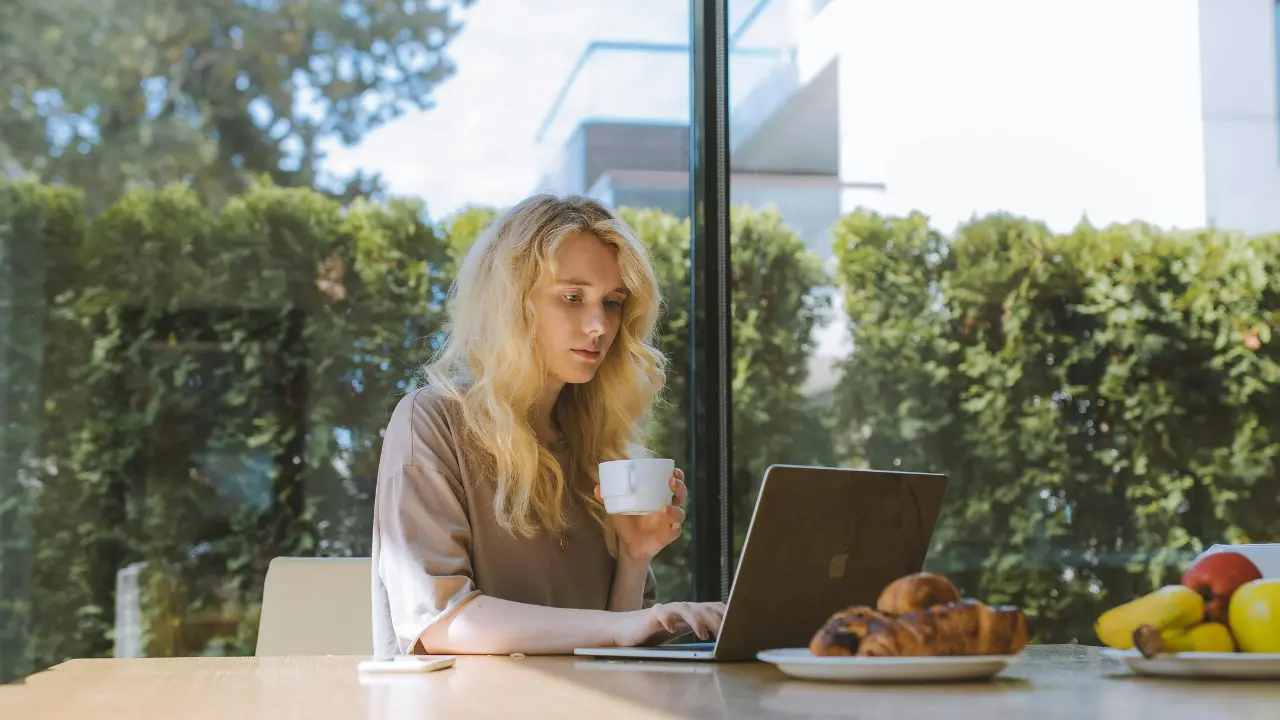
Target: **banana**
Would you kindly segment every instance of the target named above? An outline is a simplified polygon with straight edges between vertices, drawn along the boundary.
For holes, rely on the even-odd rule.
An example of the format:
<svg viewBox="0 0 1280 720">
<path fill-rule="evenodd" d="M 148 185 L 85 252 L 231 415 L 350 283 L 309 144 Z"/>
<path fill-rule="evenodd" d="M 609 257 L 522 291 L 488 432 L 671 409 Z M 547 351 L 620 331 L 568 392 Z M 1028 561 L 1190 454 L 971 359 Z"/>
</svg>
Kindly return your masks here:
<svg viewBox="0 0 1280 720">
<path fill-rule="evenodd" d="M 1205 609 L 1204 601 L 1200 594 L 1190 588 L 1180 585 L 1168 585 L 1137 599 L 1109 610 L 1101 615 L 1095 623 L 1095 631 L 1099 639 L 1107 646 L 1121 650 L 1134 648 L 1134 633 L 1140 625 L 1150 625 L 1159 631 L 1186 628 L 1199 623 L 1204 619 Z"/>
<path fill-rule="evenodd" d="M 1176 628 L 1160 631 L 1147 624 L 1140 626 L 1134 633 L 1134 643 L 1144 656 L 1150 658 L 1162 653 L 1199 652 L 1235 652 L 1237 648 L 1233 637 L 1226 625 L 1218 622 L 1207 622 L 1185 628 Z"/>
</svg>

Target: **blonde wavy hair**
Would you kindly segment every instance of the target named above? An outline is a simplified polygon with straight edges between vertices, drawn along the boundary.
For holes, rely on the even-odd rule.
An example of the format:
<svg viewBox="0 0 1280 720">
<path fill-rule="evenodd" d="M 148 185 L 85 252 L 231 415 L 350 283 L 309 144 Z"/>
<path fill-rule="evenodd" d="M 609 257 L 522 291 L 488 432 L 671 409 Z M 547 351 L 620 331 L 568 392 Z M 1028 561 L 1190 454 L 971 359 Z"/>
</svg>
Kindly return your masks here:
<svg viewBox="0 0 1280 720">
<path fill-rule="evenodd" d="M 457 400 L 465 426 L 467 459 L 495 481 L 494 511 L 500 526 L 529 538 L 541 531 L 559 532 L 567 527 L 566 494 L 576 495 L 602 527 L 611 553 L 617 546 L 603 506 L 594 496 L 599 463 L 644 454 L 640 430 L 665 382 L 666 360 L 652 342 L 662 302 L 647 250 L 635 234 L 609 207 L 587 197 L 538 195 L 522 201 L 495 221 L 467 252 L 449 293 L 449 317 L 443 345 L 424 369 L 425 380 Z M 591 382 L 565 385 L 552 409 L 553 418 L 564 438 L 571 471 L 566 475 L 552 453 L 539 442 L 531 425 L 532 413 L 549 377 L 546 364 L 537 351 L 531 289 L 544 273 L 555 273 L 553 258 L 560 243 L 577 232 L 594 235 L 614 251 L 628 295 L 624 302 L 619 331 Z"/>
</svg>

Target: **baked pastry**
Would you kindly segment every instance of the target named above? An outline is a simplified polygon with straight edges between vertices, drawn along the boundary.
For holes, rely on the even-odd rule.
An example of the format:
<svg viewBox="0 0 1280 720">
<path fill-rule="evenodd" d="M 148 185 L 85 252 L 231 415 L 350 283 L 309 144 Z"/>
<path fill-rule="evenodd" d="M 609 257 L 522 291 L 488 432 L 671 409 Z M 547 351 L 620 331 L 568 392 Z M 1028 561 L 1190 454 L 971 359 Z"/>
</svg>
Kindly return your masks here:
<svg viewBox="0 0 1280 720">
<path fill-rule="evenodd" d="M 1017 653 L 1027 645 L 1029 634 L 1025 614 L 1013 607 L 990 607 L 978 601 L 969 599 L 892 618 L 870 620 L 859 643 L 856 656 L 941 656 L 1006 655 Z"/>
<path fill-rule="evenodd" d="M 861 640 L 866 635 L 868 624 L 874 620 L 890 620 L 888 616 L 867 606 L 855 606 L 833 614 L 812 638 L 809 647 L 812 655 L 819 656 L 853 656 L 858 652 Z"/>
<path fill-rule="evenodd" d="M 902 577 L 889 584 L 879 596 L 876 607 L 880 612 L 892 615 L 903 615 L 924 610 L 930 607 L 961 601 L 961 594 L 947 579 L 933 573 L 917 573 Z"/>
</svg>

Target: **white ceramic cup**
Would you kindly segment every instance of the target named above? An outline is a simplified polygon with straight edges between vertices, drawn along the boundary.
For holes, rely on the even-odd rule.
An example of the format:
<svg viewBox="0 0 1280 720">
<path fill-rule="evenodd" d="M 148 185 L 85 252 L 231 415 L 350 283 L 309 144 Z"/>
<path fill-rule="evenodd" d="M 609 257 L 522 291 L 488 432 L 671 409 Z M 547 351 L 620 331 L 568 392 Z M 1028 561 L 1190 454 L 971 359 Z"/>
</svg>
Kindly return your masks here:
<svg viewBox="0 0 1280 720">
<path fill-rule="evenodd" d="M 639 515 L 657 512 L 673 501 L 674 495 L 669 483 L 675 468 L 673 459 L 659 459 L 646 458 L 611 461 L 599 464 L 599 477 L 602 496 L 608 514 Z"/>
</svg>

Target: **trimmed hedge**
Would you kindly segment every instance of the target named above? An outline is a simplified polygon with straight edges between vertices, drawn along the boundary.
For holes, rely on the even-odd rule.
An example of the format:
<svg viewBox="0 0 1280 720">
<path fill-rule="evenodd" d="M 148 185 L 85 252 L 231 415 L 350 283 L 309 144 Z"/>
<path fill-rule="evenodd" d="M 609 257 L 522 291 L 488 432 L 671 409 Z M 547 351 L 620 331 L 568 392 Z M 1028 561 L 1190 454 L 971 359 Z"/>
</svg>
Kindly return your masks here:
<svg viewBox="0 0 1280 720">
<path fill-rule="evenodd" d="M 27 524 L 5 522 L 0 540 L 8 581 L 0 607 L 0 632 L 6 633 L 0 672 L 11 678 L 69 657 L 111 655 L 118 570 L 142 562 L 143 647 L 149 655 L 252 654 L 265 569 L 274 555 L 367 555 L 381 429 L 400 395 L 413 387 L 415 368 L 434 348 L 455 263 L 495 212 L 473 207 L 435 226 L 416 203 L 357 203 L 347 208 L 311 190 L 259 186 L 210 214 L 190 190 L 179 186 L 131 193 L 85 227 L 76 193 L 29 185 L 0 185 L 1 197 L 17 197 L 4 247 L 26 253 L 28 268 L 51 281 L 17 288 L 19 301 L 34 304 L 44 325 L 14 339 L 15 350 L 38 360 L 2 366 L 32 383 L 17 400 L 24 422 L 5 425 L 4 456 L 24 456 L 30 480 L 5 475 L 5 512 Z M 774 212 L 734 213 L 735 275 L 742 312 L 737 322 L 741 401 L 736 408 L 739 443 L 761 451 L 738 466 L 742 484 L 758 479 L 767 450 L 790 442 L 766 426 L 769 417 L 797 417 L 798 385 L 813 323 L 811 286 L 825 281 L 814 260 Z M 623 210 L 652 250 L 668 305 L 659 334 L 672 363 L 671 385 L 651 429 L 656 451 L 687 462 L 684 386 L 687 363 L 689 225 L 657 212 Z M 687 536 L 657 564 L 663 599 L 688 595 Z M 37 490 L 11 496 L 20 482 Z"/>
<path fill-rule="evenodd" d="M 1101 610 L 1176 579 L 1186 560 L 1214 542 L 1280 541 L 1280 346 L 1273 335 L 1280 320 L 1280 236 L 1249 237 L 1218 230 L 1171 232 L 1139 224 L 1054 234 L 1041 224 L 999 214 L 973 221 L 948 242 L 919 215 L 891 219 L 862 211 L 843 219 L 834 231 L 839 270 L 856 345 L 838 395 L 845 423 L 858 429 L 857 446 L 871 466 L 949 472 L 952 481 L 930 565 L 961 580 L 967 591 L 993 602 L 1015 602 L 1032 612 L 1039 639 L 1093 642 L 1092 622 Z"/>
<path fill-rule="evenodd" d="M 1280 354 L 1273 334 L 1280 318 L 1280 236 L 1249 238 L 1221 231 L 1169 232 L 1139 224 L 1055 234 L 1035 222 L 998 215 L 975 220 L 947 239 L 920 215 L 890 219 L 862 211 L 843 218 L 833 232 L 838 268 L 832 279 L 774 211 L 735 208 L 731 216 L 734 306 L 735 539 L 740 543 L 763 469 L 772 463 L 854 464 L 949 473 L 952 483 L 929 562 L 976 597 L 1025 606 L 1040 640 L 1093 642 L 1091 622 L 1100 610 L 1169 580 L 1176 566 L 1211 542 L 1280 540 Z M 415 202 L 340 204 L 313 191 L 260 185 L 211 214 L 182 186 L 132 193 L 88 224 L 74 189 L 0 183 L 0 446 L 0 677 L 11 678 L 70 657 L 111 655 L 118 570 L 142 561 L 144 650 L 153 655 L 253 652 L 265 566 L 274 555 L 367 555 L 380 428 L 436 341 L 456 260 L 495 215 L 475 207 L 436 225 Z M 670 383 L 649 432 L 656 450 L 687 467 L 689 224 L 655 210 L 622 210 L 652 253 L 668 305 L 659 335 L 672 364 Z M 804 397 L 815 328 L 831 311 L 827 291 L 834 283 L 841 291 L 855 346 L 836 391 Z M 656 567 L 664 599 L 688 595 L 687 533 Z"/>
</svg>

